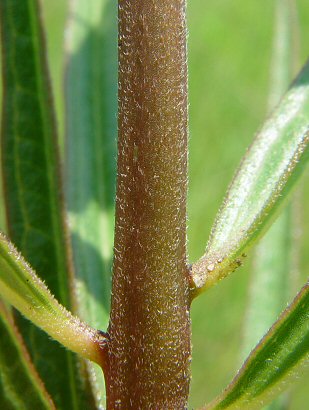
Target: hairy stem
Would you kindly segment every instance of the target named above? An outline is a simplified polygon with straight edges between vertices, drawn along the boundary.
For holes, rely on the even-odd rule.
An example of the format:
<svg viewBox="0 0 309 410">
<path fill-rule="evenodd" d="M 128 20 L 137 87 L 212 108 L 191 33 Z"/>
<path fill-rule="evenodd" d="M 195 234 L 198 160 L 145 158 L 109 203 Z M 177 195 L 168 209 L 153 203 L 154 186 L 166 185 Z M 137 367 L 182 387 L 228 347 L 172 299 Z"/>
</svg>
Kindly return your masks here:
<svg viewBox="0 0 309 410">
<path fill-rule="evenodd" d="M 132 0 L 119 0 L 119 125 L 115 247 L 111 315 L 109 330 L 109 369 L 105 370 L 107 385 L 107 408 L 112 409 L 176 409 L 186 408 L 190 376 L 189 372 L 190 354 L 189 281 L 186 252 L 187 140 L 187 78 L 185 0 L 146 0 L 139 2 Z"/>
</svg>

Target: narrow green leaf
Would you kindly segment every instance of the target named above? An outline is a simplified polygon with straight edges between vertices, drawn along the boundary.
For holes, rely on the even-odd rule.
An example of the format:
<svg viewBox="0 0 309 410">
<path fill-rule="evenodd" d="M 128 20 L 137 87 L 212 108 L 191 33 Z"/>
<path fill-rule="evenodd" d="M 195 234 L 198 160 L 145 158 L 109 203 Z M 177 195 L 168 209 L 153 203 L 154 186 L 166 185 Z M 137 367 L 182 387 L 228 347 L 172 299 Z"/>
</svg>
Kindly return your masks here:
<svg viewBox="0 0 309 410">
<path fill-rule="evenodd" d="M 277 318 L 289 299 L 291 284 L 293 257 L 295 253 L 295 245 L 292 239 L 293 233 L 293 207 L 288 205 L 256 247 L 250 286 L 250 293 L 244 330 L 244 347 L 241 355 L 245 358 Z M 296 42 L 294 38 L 295 27 L 297 27 L 297 22 L 295 18 L 295 3 L 288 0 L 277 0 L 275 8 L 275 26 L 269 101 L 269 108 L 273 108 L 287 88 L 292 75 L 295 57 Z"/>
<path fill-rule="evenodd" d="M 308 365 L 309 360 L 309 283 L 308 281 L 296 297 L 293 302 L 282 314 L 278 320 L 260 342 L 250 355 L 237 375 L 232 382 L 221 395 L 212 403 L 204 408 L 208 410 L 231 409 L 258 409 L 268 402 L 283 389 L 287 388 L 290 382 L 296 380 Z"/>
<path fill-rule="evenodd" d="M 2 150 L 3 172 L 7 217 L 10 237 L 22 252 L 25 257 L 38 272 L 42 272 L 42 276 L 57 298 L 61 300 L 65 305 L 69 305 L 67 266 L 65 251 L 65 239 L 63 234 L 60 196 L 61 194 L 56 143 L 56 134 L 45 64 L 42 54 L 43 48 L 39 23 L 37 2 L 32 0 L 20 2 L 3 0 L 1 4 L 1 12 L 4 96 L 3 101 Z"/>
<path fill-rule="evenodd" d="M 46 332 L 53 338 L 69 349 L 79 354 L 88 359 L 99 363 L 101 362 L 100 347 L 104 341 L 101 333 L 88 326 L 72 315 L 62 306 L 61 306 L 51 294 L 45 285 L 35 274 L 22 257 L 4 235 L 0 233 L 0 295 L 23 314 L 26 318 L 30 320 Z"/>
<path fill-rule="evenodd" d="M 294 0 L 275 0 L 274 31 L 275 29 L 274 36 L 272 58 L 271 65 L 270 86 L 268 105 L 270 112 L 276 106 L 287 89 L 295 73 L 296 62 L 298 61 L 298 50 L 299 42 L 296 35 L 298 27 L 296 3 Z"/>
<path fill-rule="evenodd" d="M 1 173 L 1 168 L 0 170 L 0 230 L 4 231 L 5 229 L 5 213 L 4 209 L 3 192 L 2 182 Z"/>
<path fill-rule="evenodd" d="M 44 280 L 51 291 L 66 308 L 71 308 L 70 297 L 69 275 L 70 269 L 66 252 L 66 241 L 61 196 L 60 173 L 58 163 L 57 140 L 52 101 L 45 58 L 43 37 L 39 15 L 38 0 L 1 0 L 0 5 L 0 14 L 2 47 L 3 97 L 2 124 L 2 164 L 8 231 L 10 238 L 37 272 Z M 81 401 L 81 383 L 75 363 L 75 357 L 50 340 L 29 322 L 20 317 L 18 323 L 37 369 L 53 398 L 57 407 L 67 409 L 85 408 Z"/>
<path fill-rule="evenodd" d="M 71 4 L 71 13 L 67 34 L 68 42 L 67 46 L 68 60 L 66 75 L 66 114 L 67 130 L 66 153 L 66 192 L 73 250 L 73 255 L 77 284 L 76 292 L 78 315 L 97 329 L 105 329 L 108 323 L 110 299 L 110 284 L 113 243 L 115 167 L 117 126 L 117 34 L 116 30 L 117 4 L 102 0 L 74 0 Z M 100 397 L 104 391 L 101 369 L 88 369 L 95 376 L 92 380 L 96 397 Z"/>
<path fill-rule="evenodd" d="M 55 409 L 53 402 L 45 390 L 43 383 L 39 378 L 31 362 L 27 351 L 24 346 L 21 338 L 14 324 L 12 316 L 0 299 L 0 366 L 1 370 L 0 375 L 0 408 L 8 410 L 13 409 L 19 410 L 42 409 Z"/>
<path fill-rule="evenodd" d="M 197 294 L 223 278 L 240 265 L 247 251 L 264 232 L 304 170 L 309 156 L 308 144 L 309 140 L 309 61 L 299 75 L 272 115 L 267 121 L 249 149 L 233 181 L 216 220 L 204 256 L 192 266 L 193 295 Z"/>
<path fill-rule="evenodd" d="M 72 235 L 74 262 L 78 284 L 79 308 L 82 314 L 92 321 L 94 326 L 107 326 L 109 308 L 112 247 L 113 248 L 115 169 L 117 125 L 116 117 L 117 109 L 117 38 L 116 28 L 117 5 L 109 5 L 106 0 L 92 0 L 85 2 L 81 0 L 73 0 L 68 30 L 68 62 L 66 74 L 66 102 L 67 140 L 66 147 L 67 167 L 66 190 L 70 227 Z"/>
<path fill-rule="evenodd" d="M 295 259 L 297 243 L 293 241 L 295 204 L 293 203 L 287 206 L 265 235 L 257 246 L 254 255 L 254 260 L 250 284 L 247 311 L 245 318 L 243 345 L 240 358 L 244 359 L 250 352 L 277 318 L 285 306 L 291 295 L 290 291 L 293 284 L 292 278 L 295 274 Z M 271 73 L 269 104 L 269 108 L 273 109 L 287 88 L 292 77 L 293 67 L 295 66 L 297 43 L 295 39 L 295 33 L 297 25 L 295 3 L 288 0 L 277 0 L 275 7 L 275 27 Z M 263 410 L 282 410 L 287 408 L 288 395 L 284 394 L 273 401 Z"/>
<path fill-rule="evenodd" d="M 290 293 L 290 276 L 287 272 L 291 273 L 292 268 L 292 253 L 291 249 L 292 243 L 291 233 L 288 231 L 291 227 L 292 211 L 290 205 L 278 219 L 270 229 L 257 247 L 253 264 L 252 279 L 250 285 L 250 296 L 246 320 L 242 358 L 246 357 L 272 324 L 277 318 L 289 299 Z"/>
</svg>

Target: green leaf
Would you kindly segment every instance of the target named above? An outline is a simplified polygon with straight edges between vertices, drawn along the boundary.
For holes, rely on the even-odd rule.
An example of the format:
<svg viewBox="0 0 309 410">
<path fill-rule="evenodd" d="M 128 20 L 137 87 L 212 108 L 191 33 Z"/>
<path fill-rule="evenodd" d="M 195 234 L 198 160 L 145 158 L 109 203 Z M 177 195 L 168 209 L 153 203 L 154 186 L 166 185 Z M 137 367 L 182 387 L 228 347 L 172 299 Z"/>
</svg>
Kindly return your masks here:
<svg viewBox="0 0 309 410">
<path fill-rule="evenodd" d="M 240 265 L 248 250 L 253 244 L 264 232 L 304 170 L 309 156 L 308 144 L 309 138 L 309 61 L 299 75 L 272 115 L 267 121 L 246 154 L 230 188 L 215 222 L 204 256 L 192 266 L 192 286 L 194 295 L 207 288 L 226 276 Z"/>
<path fill-rule="evenodd" d="M 116 3 L 110 7 L 105 0 L 91 0 L 86 3 L 82 0 L 73 0 L 68 29 L 68 64 L 66 74 L 66 112 L 67 130 L 66 153 L 66 191 L 70 228 L 72 234 L 73 252 L 80 312 L 97 327 L 107 326 L 110 300 L 111 261 L 113 248 L 115 169 L 117 126 L 116 116 L 117 110 L 117 35 L 115 27 L 117 12 Z"/>
<path fill-rule="evenodd" d="M 35 370 L 19 334 L 14 324 L 12 316 L 8 310 L 0 300 L 0 366 L 1 370 L 0 375 L 0 408 L 8 410 L 13 409 L 19 410 L 42 409 L 55 409 L 53 402 L 46 391 L 42 382 L 39 378 Z"/>
<path fill-rule="evenodd" d="M 278 317 L 292 294 L 290 290 L 292 282 L 293 265 L 296 245 L 292 239 L 293 235 L 293 219 L 294 206 L 288 205 L 256 247 L 250 285 L 250 295 L 245 325 L 243 357 L 247 356 L 251 350 Z M 297 22 L 294 18 L 295 12 L 295 3 L 288 0 L 277 0 L 275 11 L 275 28 L 273 50 L 269 103 L 270 109 L 277 103 L 288 86 L 290 80 L 295 58 L 295 46 L 294 32 L 297 26 Z"/>
<path fill-rule="evenodd" d="M 295 73 L 295 67 L 298 60 L 298 55 L 299 43 L 297 34 L 299 27 L 299 23 L 297 20 L 297 8 L 295 0 L 275 0 L 274 33 L 271 67 L 270 89 L 268 102 L 269 110 L 273 110 L 280 100 L 284 93 L 287 89 Z"/>
<path fill-rule="evenodd" d="M 61 195 L 60 172 L 58 162 L 57 139 L 52 100 L 50 91 L 44 51 L 44 44 L 37 0 L 2 0 L 0 4 L 0 17 L 2 36 L 3 107 L 2 116 L 2 161 L 8 232 L 11 239 L 36 271 L 44 280 L 51 291 L 66 308 L 71 308 L 69 278 L 71 274 L 66 251 L 66 240 Z M 18 322 L 33 360 L 57 407 L 67 409 L 86 408 L 80 401 L 81 395 L 80 380 L 74 356 L 51 341 L 38 329 L 20 317 Z"/>
<path fill-rule="evenodd" d="M 246 357 L 278 317 L 289 299 L 294 271 L 292 264 L 295 260 L 297 242 L 292 240 L 295 219 L 293 215 L 295 208 L 294 203 L 288 205 L 257 246 L 254 255 L 254 261 L 251 276 L 248 301 L 246 309 L 244 328 L 243 346 L 241 350 L 242 359 Z M 269 103 L 270 110 L 276 105 L 287 88 L 292 75 L 296 52 L 296 43 L 294 34 L 297 27 L 297 22 L 295 18 L 295 3 L 288 0 L 276 0 L 274 23 L 275 28 L 271 72 Z M 285 410 L 288 398 L 287 393 L 277 398 L 267 406 L 263 410 Z"/>
<path fill-rule="evenodd" d="M 88 326 L 72 315 L 62 306 L 61 306 L 51 294 L 43 282 L 39 279 L 10 242 L 0 232 L 0 296 L 4 298 L 30 320 L 45 331 L 53 338 L 69 349 L 79 354 L 88 359 L 99 363 L 101 362 L 100 347 L 104 341 L 104 337 L 97 331 Z"/>
<path fill-rule="evenodd" d="M 2 181 L 1 172 L 1 168 L 0 170 L 0 230 L 4 231 L 5 229 L 5 214 L 4 209 L 3 192 Z"/>
<path fill-rule="evenodd" d="M 291 235 L 292 211 L 290 205 L 278 219 L 262 239 L 261 243 L 257 246 L 252 271 L 252 276 L 250 286 L 249 302 L 247 308 L 245 329 L 244 330 L 244 342 L 242 358 L 246 357 L 268 329 L 277 318 L 284 307 L 285 307 L 290 295 L 292 263 L 292 248 L 293 244 Z"/>
<path fill-rule="evenodd" d="M 117 33 L 116 28 L 117 4 L 101 0 L 74 0 L 71 5 L 71 14 L 68 27 L 68 63 L 66 73 L 66 117 L 67 129 L 66 152 L 66 192 L 73 250 L 73 257 L 77 284 L 76 291 L 78 315 L 96 328 L 103 329 L 107 327 L 109 317 L 111 268 L 113 245 L 115 168 L 117 125 Z M 104 384 L 101 369 L 88 369 L 93 374 L 92 383 L 96 397 L 102 396 Z"/>
<path fill-rule="evenodd" d="M 258 409 L 268 402 L 283 389 L 288 388 L 288 382 L 294 381 L 308 365 L 309 355 L 309 282 L 308 281 L 296 297 L 293 302 L 282 314 L 278 320 L 260 342 L 250 355 L 237 375 L 232 382 L 221 395 L 212 403 L 204 408 L 208 410 L 231 409 Z"/>
</svg>

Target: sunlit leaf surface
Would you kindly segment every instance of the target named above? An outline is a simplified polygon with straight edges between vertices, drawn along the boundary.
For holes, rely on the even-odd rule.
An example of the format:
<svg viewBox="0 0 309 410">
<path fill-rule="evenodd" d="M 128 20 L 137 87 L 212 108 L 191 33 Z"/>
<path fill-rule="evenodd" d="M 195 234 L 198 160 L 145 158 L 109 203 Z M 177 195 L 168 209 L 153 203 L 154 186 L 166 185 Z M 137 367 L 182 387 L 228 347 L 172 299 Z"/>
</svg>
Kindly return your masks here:
<svg viewBox="0 0 309 410">
<path fill-rule="evenodd" d="M 62 306 L 57 301 L 50 293 L 46 286 L 35 274 L 5 236 L 0 233 L 0 295 L 23 314 L 28 319 L 32 321 L 46 332 L 53 338 L 61 343 L 69 349 L 80 354 L 86 358 L 100 363 L 99 347 L 100 335 L 93 329 L 74 317 Z"/>
<path fill-rule="evenodd" d="M 2 130 L 1 140 L 2 146 L 2 166 L 6 207 L 8 233 L 10 238 L 60 302 L 67 308 L 71 309 L 70 269 L 66 249 L 67 248 L 61 196 L 60 174 L 57 147 L 57 139 L 52 99 L 48 78 L 39 5 L 37 0 L 2 0 L 0 4 L 0 13 L 2 48 L 3 93 Z M 44 381 L 57 406 L 67 409 L 85 408 L 81 400 L 82 388 L 75 358 L 70 352 L 63 349 L 49 339 L 29 322 L 20 317 L 18 323 L 30 353 L 41 377 Z"/>
<path fill-rule="evenodd" d="M 192 271 L 193 284 L 195 294 L 217 282 L 240 265 L 248 250 L 263 233 L 299 178 L 305 168 L 309 155 L 308 145 L 309 139 L 309 63 L 307 63 L 285 96 L 264 125 L 246 154 L 234 179 L 215 222 L 205 254 L 200 260 L 193 264 Z"/>
<path fill-rule="evenodd" d="M 307 282 L 289 307 L 283 313 L 275 324 L 252 352 L 235 378 L 223 393 L 212 403 L 204 408 L 206 410 L 233 409 L 258 409 L 271 400 L 279 391 L 288 387 L 290 381 L 296 380 L 302 373 L 309 363 L 309 282 Z"/>
</svg>

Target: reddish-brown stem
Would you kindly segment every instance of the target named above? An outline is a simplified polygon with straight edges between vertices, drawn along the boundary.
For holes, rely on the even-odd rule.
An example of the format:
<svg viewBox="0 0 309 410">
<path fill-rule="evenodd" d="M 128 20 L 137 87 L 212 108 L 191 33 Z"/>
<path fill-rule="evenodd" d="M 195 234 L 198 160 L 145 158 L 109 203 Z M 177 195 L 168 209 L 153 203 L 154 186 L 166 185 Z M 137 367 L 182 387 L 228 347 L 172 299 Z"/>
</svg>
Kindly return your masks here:
<svg viewBox="0 0 309 410">
<path fill-rule="evenodd" d="M 108 409 L 186 409 L 189 388 L 190 372 L 189 276 L 186 257 L 187 138 L 187 80 L 185 0 L 119 0 L 119 125 L 115 249 L 111 314 L 108 345 L 109 367 L 106 373 Z"/>
</svg>

